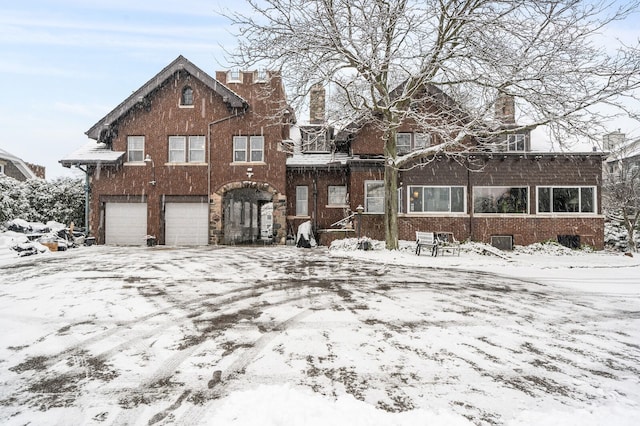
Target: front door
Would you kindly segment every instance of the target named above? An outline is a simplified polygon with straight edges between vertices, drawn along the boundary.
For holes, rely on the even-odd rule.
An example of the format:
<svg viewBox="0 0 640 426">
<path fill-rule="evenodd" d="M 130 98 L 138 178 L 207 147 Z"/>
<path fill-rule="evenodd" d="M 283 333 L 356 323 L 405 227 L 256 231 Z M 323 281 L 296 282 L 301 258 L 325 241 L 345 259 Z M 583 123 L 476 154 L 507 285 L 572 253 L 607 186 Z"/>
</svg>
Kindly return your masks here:
<svg viewBox="0 0 640 426">
<path fill-rule="evenodd" d="M 242 188 L 226 192 L 223 199 L 224 244 L 234 244 L 253 243 L 262 238 L 261 231 L 266 228 L 268 224 L 264 223 L 266 215 L 262 215 L 262 206 L 271 202 L 272 195 L 268 192 L 252 188 Z"/>
</svg>

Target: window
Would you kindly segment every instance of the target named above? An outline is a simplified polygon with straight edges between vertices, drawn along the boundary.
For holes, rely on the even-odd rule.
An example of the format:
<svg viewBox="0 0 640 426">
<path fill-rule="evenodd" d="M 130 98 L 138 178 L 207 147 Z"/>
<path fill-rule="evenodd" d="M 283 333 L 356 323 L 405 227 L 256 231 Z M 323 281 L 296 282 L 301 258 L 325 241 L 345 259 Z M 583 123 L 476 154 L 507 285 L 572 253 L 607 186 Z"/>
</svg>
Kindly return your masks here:
<svg viewBox="0 0 640 426">
<path fill-rule="evenodd" d="M 6 172 L 4 172 L 5 165 L 4 163 L 0 163 L 0 175 L 2 175 Z"/>
<path fill-rule="evenodd" d="M 396 147 L 397 153 L 402 154 L 407 153 L 411 151 L 411 133 L 396 133 Z"/>
<path fill-rule="evenodd" d="M 127 162 L 140 162 L 144 161 L 144 136 L 129 136 L 127 139 Z"/>
<path fill-rule="evenodd" d="M 449 186 L 409 186 L 409 212 L 422 212 L 437 213 L 442 212 L 465 213 L 465 188 L 461 186 L 447 187 Z"/>
<path fill-rule="evenodd" d="M 205 136 L 189 136 L 189 154 L 188 161 L 201 163 L 205 162 Z"/>
<path fill-rule="evenodd" d="M 507 136 L 507 151 L 525 151 L 525 134 L 512 134 Z"/>
<path fill-rule="evenodd" d="M 187 86 L 185 87 L 184 87 L 182 91 L 181 102 L 181 106 L 192 106 L 193 104 L 193 91 L 191 87 Z"/>
<path fill-rule="evenodd" d="M 304 129 L 303 132 L 303 152 L 331 152 L 331 147 L 328 141 L 327 134 L 326 130 L 320 129 Z"/>
<path fill-rule="evenodd" d="M 421 149 L 425 148 L 431 145 L 431 135 L 427 133 L 396 133 L 396 148 L 398 154 L 405 154 L 410 152 L 414 150 Z"/>
<path fill-rule="evenodd" d="M 365 181 L 365 211 L 371 213 L 384 213 L 384 193 L 385 193 L 383 181 Z"/>
<path fill-rule="evenodd" d="M 267 70 L 263 68 L 256 70 L 254 77 L 254 81 L 257 82 L 267 82 L 268 78 Z"/>
<path fill-rule="evenodd" d="M 527 214 L 529 210 L 528 205 L 529 192 L 527 187 L 497 187 L 474 187 L 473 192 L 474 213 L 522 213 Z"/>
<path fill-rule="evenodd" d="M 308 186 L 296 186 L 296 216 L 308 216 Z"/>
<path fill-rule="evenodd" d="M 333 206 L 345 206 L 347 203 L 347 190 L 346 186 L 328 186 L 328 205 Z"/>
<path fill-rule="evenodd" d="M 250 138 L 251 162 L 262 162 L 264 159 L 264 136 L 251 136 Z"/>
<path fill-rule="evenodd" d="M 233 82 L 236 83 L 240 83 L 241 81 L 241 73 L 239 70 L 235 69 L 236 70 L 230 70 L 227 74 L 227 82 L 229 83 Z"/>
<path fill-rule="evenodd" d="M 182 136 L 169 136 L 169 154 L 168 161 L 172 163 L 184 163 L 186 160 L 185 154 L 186 156 L 185 149 L 186 137 Z"/>
<path fill-rule="evenodd" d="M 233 139 L 233 162 L 264 162 L 264 136 L 253 136 L 249 137 L 245 136 L 235 136 Z M 248 142 L 251 146 L 247 146 Z"/>
<path fill-rule="evenodd" d="M 595 187 L 538 187 L 538 212 L 543 213 L 595 213 Z"/>
</svg>

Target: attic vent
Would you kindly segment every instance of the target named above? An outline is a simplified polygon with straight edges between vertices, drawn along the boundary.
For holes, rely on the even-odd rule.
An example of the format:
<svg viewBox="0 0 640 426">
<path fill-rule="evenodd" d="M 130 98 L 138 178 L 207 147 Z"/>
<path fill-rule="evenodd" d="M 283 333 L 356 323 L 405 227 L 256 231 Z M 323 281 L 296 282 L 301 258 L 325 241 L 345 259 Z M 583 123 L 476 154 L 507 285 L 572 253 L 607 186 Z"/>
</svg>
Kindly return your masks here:
<svg viewBox="0 0 640 426">
<path fill-rule="evenodd" d="M 492 246 L 501 250 L 509 251 L 513 250 L 513 236 L 491 236 L 491 244 Z"/>
</svg>

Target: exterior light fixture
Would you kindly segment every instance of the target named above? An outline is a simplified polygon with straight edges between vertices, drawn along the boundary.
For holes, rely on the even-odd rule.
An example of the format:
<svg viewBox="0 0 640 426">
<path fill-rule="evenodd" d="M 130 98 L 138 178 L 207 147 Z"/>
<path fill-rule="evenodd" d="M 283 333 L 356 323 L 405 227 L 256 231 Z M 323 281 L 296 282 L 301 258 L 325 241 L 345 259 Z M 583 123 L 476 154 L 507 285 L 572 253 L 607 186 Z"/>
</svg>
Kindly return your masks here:
<svg viewBox="0 0 640 426">
<path fill-rule="evenodd" d="M 151 157 L 148 153 L 145 157 L 144 161 L 147 165 L 148 164 L 150 163 L 152 167 L 152 172 L 153 180 L 148 183 L 155 187 L 156 183 L 155 166 L 154 162 Z"/>
</svg>

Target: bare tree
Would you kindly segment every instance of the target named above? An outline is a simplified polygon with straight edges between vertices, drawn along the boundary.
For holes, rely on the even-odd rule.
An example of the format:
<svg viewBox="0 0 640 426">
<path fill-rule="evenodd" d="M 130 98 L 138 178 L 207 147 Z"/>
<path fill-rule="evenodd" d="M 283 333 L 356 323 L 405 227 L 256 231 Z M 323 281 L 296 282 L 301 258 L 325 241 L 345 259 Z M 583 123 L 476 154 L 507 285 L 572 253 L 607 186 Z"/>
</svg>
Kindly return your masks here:
<svg viewBox="0 0 640 426">
<path fill-rule="evenodd" d="M 609 163 L 612 169 L 607 173 L 603 187 L 603 192 L 606 202 L 607 215 L 614 220 L 620 220 L 627 232 L 627 244 L 630 251 L 637 252 L 637 244 L 634 237 L 634 232 L 639 224 L 640 214 L 640 166 L 629 159 L 620 158 Z"/>
<path fill-rule="evenodd" d="M 322 83 L 331 89 L 329 110 L 340 111 L 338 116 L 328 116 L 329 122 L 365 123 L 378 126 L 384 142 L 385 172 L 385 228 L 387 249 L 397 249 L 397 194 L 398 170 L 418 153 L 399 155 L 396 146 L 396 129 L 406 120 L 412 120 L 439 143 L 427 150 L 449 152 L 468 148 L 469 140 L 481 145 L 504 132 L 494 115 L 494 105 L 498 95 L 514 96 L 527 127 L 548 125 L 558 144 L 565 146 L 577 137 L 594 137 L 610 117 L 594 108 L 602 104 L 625 109 L 623 95 L 634 99 L 640 84 L 640 55 L 637 46 L 620 46 L 615 50 L 598 45 L 597 39 L 610 23 L 624 18 L 638 9 L 638 0 L 625 2 L 621 7 L 616 1 L 568 0 L 247 0 L 250 7 L 245 11 L 224 13 L 238 29 L 239 47 L 232 52 L 231 61 L 240 66 L 249 67 L 259 64 L 282 72 L 293 105 L 300 105 L 312 85 Z"/>
</svg>

